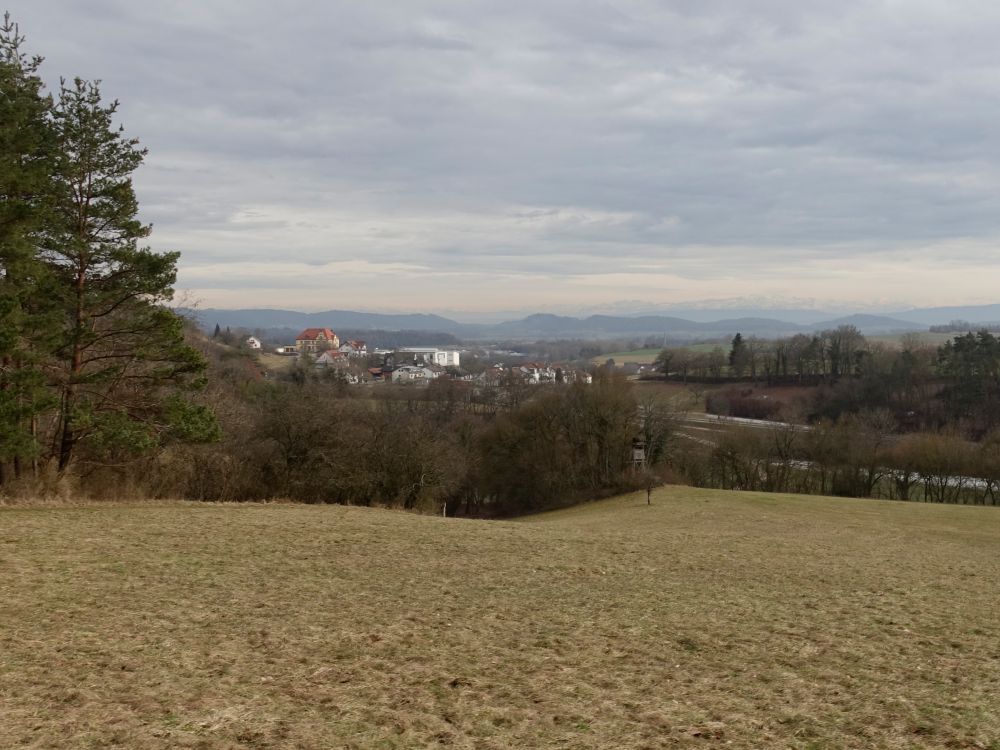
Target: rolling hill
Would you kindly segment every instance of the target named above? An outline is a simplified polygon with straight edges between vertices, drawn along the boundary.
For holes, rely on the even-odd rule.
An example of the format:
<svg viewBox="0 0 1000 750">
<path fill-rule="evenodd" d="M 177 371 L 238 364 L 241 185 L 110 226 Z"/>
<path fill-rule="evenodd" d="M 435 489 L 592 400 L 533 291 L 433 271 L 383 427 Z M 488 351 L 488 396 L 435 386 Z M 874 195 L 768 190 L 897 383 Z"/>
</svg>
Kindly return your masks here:
<svg viewBox="0 0 1000 750">
<path fill-rule="evenodd" d="M 125 504 L 0 509 L 0 676 L 0 747 L 284 748 L 294 747 L 405 748 L 616 747 L 840 748 L 844 747 L 989 748 L 1000 735 L 998 623 L 994 606 L 1000 596 L 999 509 L 709 491 L 671 486 L 654 493 L 652 506 L 637 494 L 511 522 L 458 520 L 360 508 L 285 505 Z"/>
<path fill-rule="evenodd" d="M 890 317 L 869 315 L 856 315 L 810 324 L 797 324 L 775 319 L 755 317 L 730 318 L 707 322 L 699 322 L 664 315 L 628 316 L 594 315 L 582 318 L 541 313 L 497 324 L 465 324 L 438 315 L 422 314 L 387 314 L 337 310 L 313 313 L 306 313 L 284 310 L 255 309 L 241 310 L 206 309 L 185 311 L 197 320 L 202 328 L 209 331 L 216 326 L 249 329 L 299 329 L 316 326 L 355 330 L 403 330 L 447 333 L 465 340 L 493 340 L 595 339 L 628 336 L 668 336 L 675 339 L 687 339 L 731 336 L 738 331 L 746 335 L 775 337 L 818 331 L 843 325 L 854 325 L 867 334 L 899 332 L 924 329 L 922 325 Z"/>
</svg>

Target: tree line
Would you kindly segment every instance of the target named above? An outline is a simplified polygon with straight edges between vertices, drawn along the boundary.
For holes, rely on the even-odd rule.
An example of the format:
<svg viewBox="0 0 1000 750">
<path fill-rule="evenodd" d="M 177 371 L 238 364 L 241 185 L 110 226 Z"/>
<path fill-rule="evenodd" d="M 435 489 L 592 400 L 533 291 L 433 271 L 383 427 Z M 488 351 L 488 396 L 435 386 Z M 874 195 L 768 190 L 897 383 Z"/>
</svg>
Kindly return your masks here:
<svg viewBox="0 0 1000 750">
<path fill-rule="evenodd" d="M 725 489 L 812 494 L 927 502 L 996 505 L 1000 502 L 1000 433 L 992 433 L 976 443 L 954 432 L 901 434 L 893 432 L 894 420 L 885 410 L 845 416 L 836 422 L 821 422 L 807 430 L 791 425 L 765 429 L 732 427 L 714 434 L 710 440 L 682 441 L 668 459 L 679 481 L 701 486 Z"/>
<path fill-rule="evenodd" d="M 790 408 L 803 421 L 835 420 L 844 415 L 884 409 L 895 419 L 895 429 L 903 431 L 927 431 L 956 430 L 978 440 L 1000 426 L 1000 338 L 987 330 L 961 335 L 937 347 L 926 343 L 915 335 L 903 336 L 898 347 L 868 339 L 851 325 L 809 336 L 801 334 L 772 342 L 736 334 L 727 356 L 719 348 L 714 358 L 709 353 L 673 348 L 663 350 L 655 362 L 660 373 L 670 379 L 691 382 L 707 377 L 717 384 L 732 386 L 706 395 L 709 412 L 756 418 L 774 418 Z M 796 405 L 775 399 L 764 400 L 754 385 L 807 385 L 815 387 Z"/>
</svg>

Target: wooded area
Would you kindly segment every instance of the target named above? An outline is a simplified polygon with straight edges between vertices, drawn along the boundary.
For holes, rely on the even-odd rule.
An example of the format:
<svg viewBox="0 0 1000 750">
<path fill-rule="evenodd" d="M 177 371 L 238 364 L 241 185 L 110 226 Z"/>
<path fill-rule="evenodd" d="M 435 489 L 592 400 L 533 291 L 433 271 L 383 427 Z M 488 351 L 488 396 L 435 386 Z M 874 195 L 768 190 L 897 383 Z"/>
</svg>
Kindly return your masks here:
<svg viewBox="0 0 1000 750">
<path fill-rule="evenodd" d="M 0 485 L 13 481 L 39 482 L 86 474 L 95 466 L 119 465 L 175 441 L 215 439 L 218 430 L 210 410 L 191 401 L 187 394 L 203 385 L 204 360 L 184 340 L 183 321 L 163 305 L 172 298 L 178 253 L 157 253 L 140 244 L 151 232 L 137 217 L 138 207 L 131 178 L 146 152 L 113 123 L 118 103 L 104 103 L 97 81 L 63 81 L 55 97 L 46 94 L 38 72 L 41 58 L 25 56 L 17 26 L 6 16 L 0 34 L 0 344 Z"/>
</svg>

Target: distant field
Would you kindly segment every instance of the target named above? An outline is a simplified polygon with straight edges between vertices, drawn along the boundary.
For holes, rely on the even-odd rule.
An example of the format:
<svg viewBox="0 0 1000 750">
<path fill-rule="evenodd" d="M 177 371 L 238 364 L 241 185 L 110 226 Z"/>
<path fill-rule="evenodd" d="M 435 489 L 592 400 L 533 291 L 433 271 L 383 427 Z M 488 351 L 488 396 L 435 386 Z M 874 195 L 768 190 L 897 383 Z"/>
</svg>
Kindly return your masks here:
<svg viewBox="0 0 1000 750">
<path fill-rule="evenodd" d="M 609 353 L 594 357 L 591 361 L 596 365 L 604 364 L 609 358 L 614 359 L 617 366 L 628 363 L 643 364 L 651 364 L 663 349 L 662 347 Z M 696 352 L 710 352 L 718 346 L 728 353 L 728 345 L 716 343 L 700 343 L 696 344 L 672 346 L 671 348 L 681 348 Z"/>
<path fill-rule="evenodd" d="M 703 412 L 705 407 L 704 394 L 712 389 L 704 389 L 696 393 L 690 386 L 680 382 L 656 380 L 638 380 L 633 383 L 634 392 L 637 398 L 643 401 L 650 399 L 658 402 L 667 404 L 675 410 Z"/>
<path fill-rule="evenodd" d="M 672 489 L 657 491 L 647 508 L 644 493 L 513 522 L 465 521 L 335 506 L 173 504 L 0 509 L 0 747 L 7 748 L 695 748 L 1000 748 L 1000 509 Z"/>
<path fill-rule="evenodd" d="M 953 339 L 958 334 L 952 333 L 936 333 L 927 331 L 908 334 L 911 336 L 916 336 L 922 343 L 934 346 L 939 346 Z M 865 336 L 870 341 L 881 342 L 892 346 L 899 347 L 903 339 L 907 334 L 884 334 Z"/>
<path fill-rule="evenodd" d="M 592 360 L 594 364 L 604 364 L 609 358 L 614 360 L 617 365 L 629 363 L 642 364 L 651 364 L 656 358 L 662 350 L 662 348 L 656 348 L 654 349 L 641 349 L 629 351 L 615 352 L 594 357 Z"/>
</svg>

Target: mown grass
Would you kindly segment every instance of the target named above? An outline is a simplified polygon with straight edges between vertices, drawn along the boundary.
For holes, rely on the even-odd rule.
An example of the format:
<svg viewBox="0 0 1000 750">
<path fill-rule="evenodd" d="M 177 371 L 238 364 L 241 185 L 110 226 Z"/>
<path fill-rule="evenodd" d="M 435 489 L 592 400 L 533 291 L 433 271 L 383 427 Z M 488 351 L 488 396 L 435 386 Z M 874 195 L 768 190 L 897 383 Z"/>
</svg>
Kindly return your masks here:
<svg viewBox="0 0 1000 750">
<path fill-rule="evenodd" d="M 1000 514 L 994 509 L 719 492 L 670 487 L 656 492 L 647 508 L 644 493 L 513 522 L 464 521 L 334 506 L 180 504 L 0 509 L 0 748 L 266 748 L 541 747 L 586 748 L 729 747 L 740 748 L 1000 748 Z"/>
</svg>

